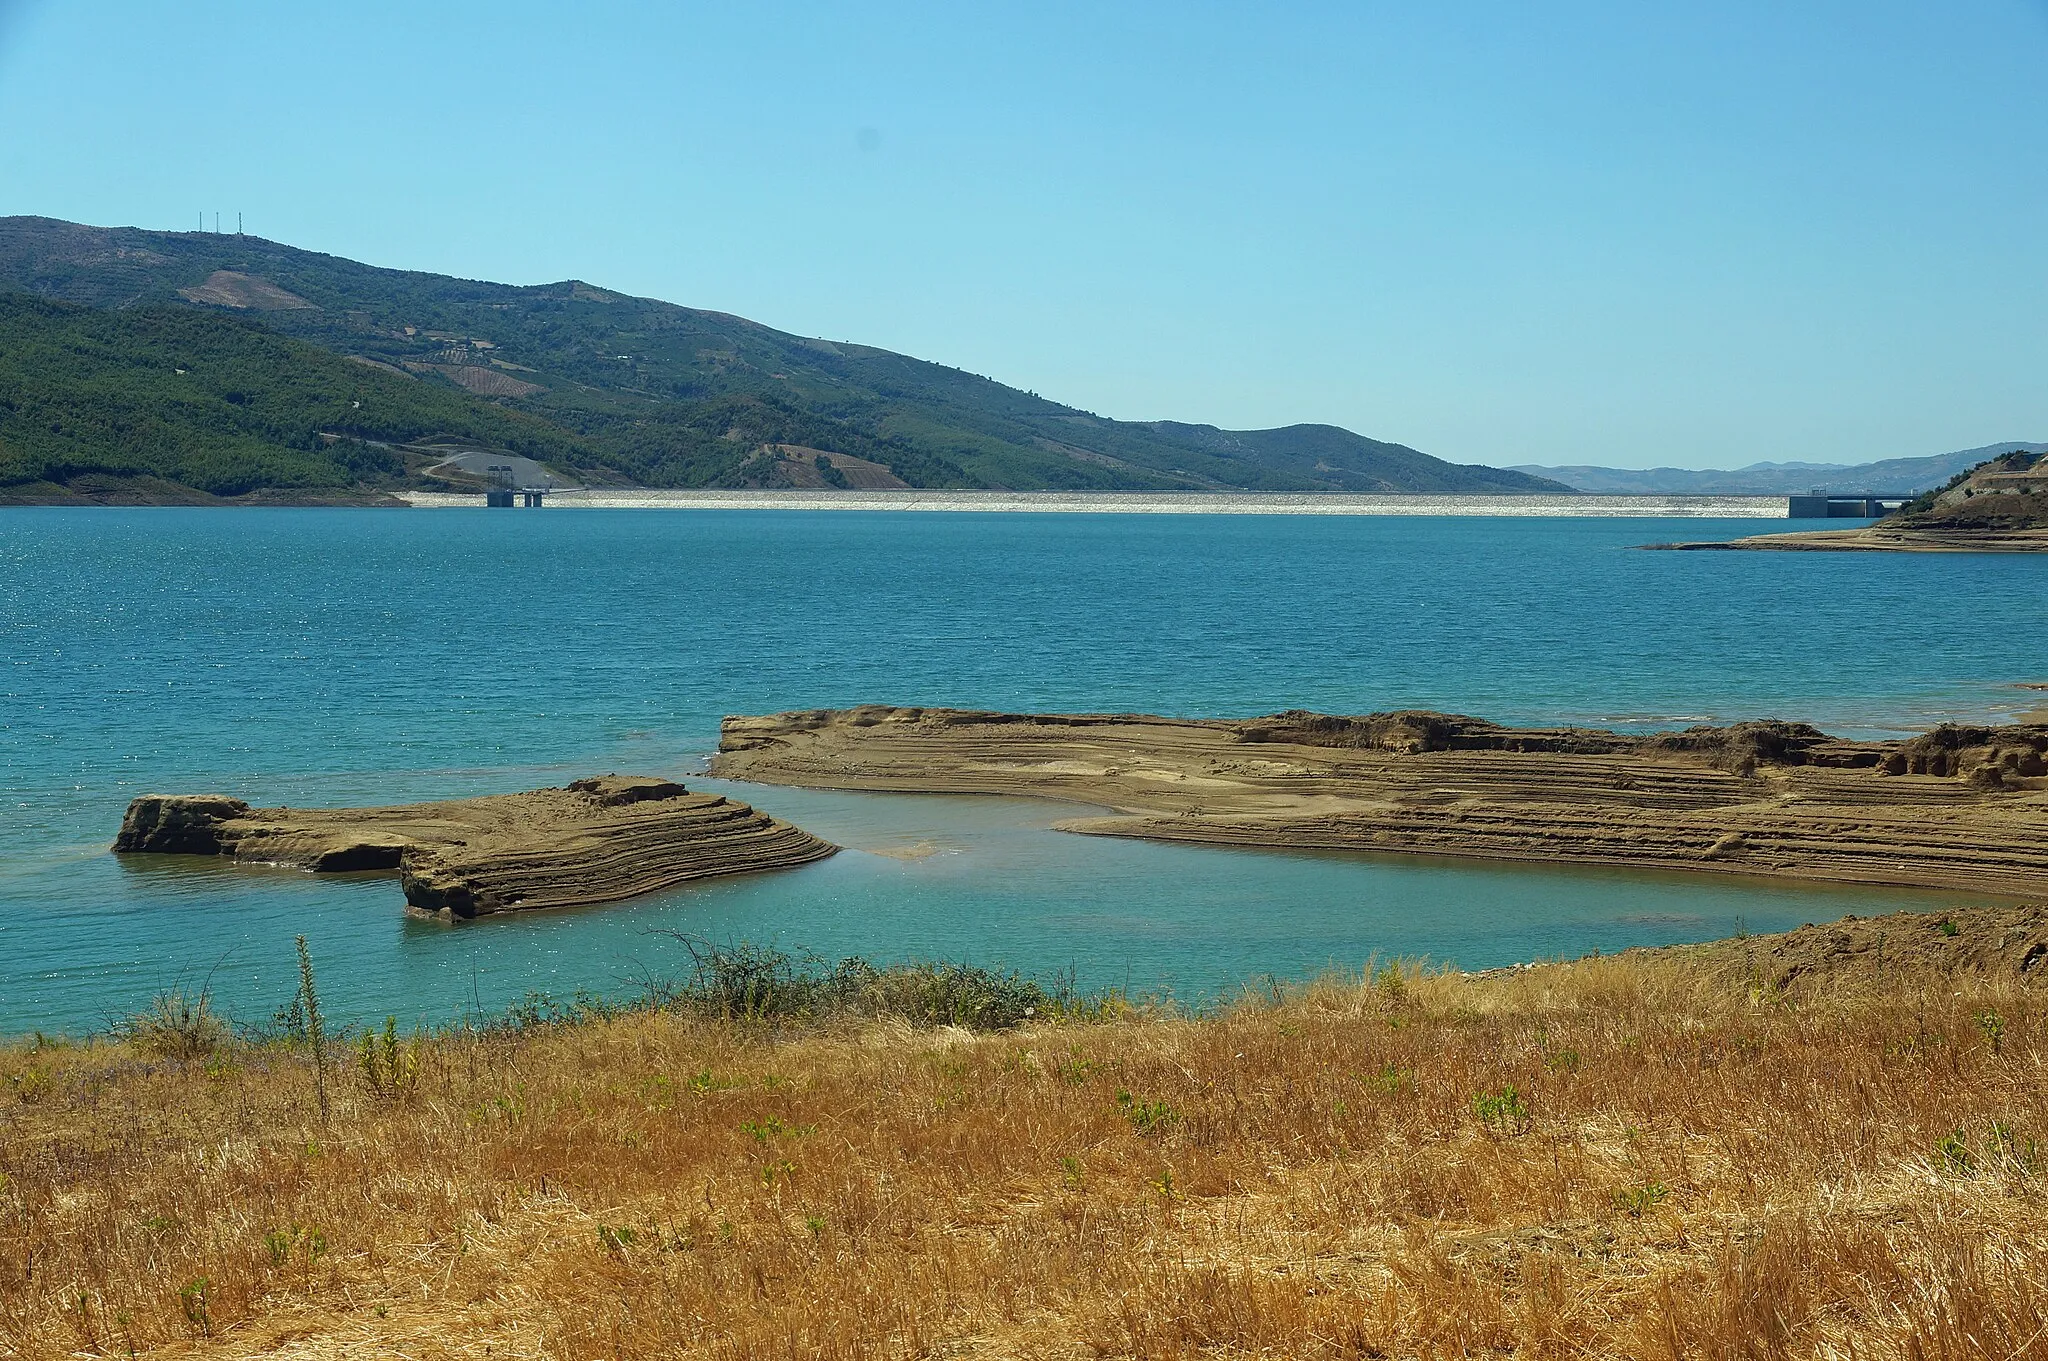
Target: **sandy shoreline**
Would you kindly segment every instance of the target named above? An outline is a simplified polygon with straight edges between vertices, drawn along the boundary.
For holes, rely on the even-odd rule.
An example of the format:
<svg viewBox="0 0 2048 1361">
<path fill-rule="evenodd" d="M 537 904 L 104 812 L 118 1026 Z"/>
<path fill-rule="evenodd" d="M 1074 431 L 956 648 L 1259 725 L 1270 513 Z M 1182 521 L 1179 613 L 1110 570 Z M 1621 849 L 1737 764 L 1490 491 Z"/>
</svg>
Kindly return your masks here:
<svg viewBox="0 0 2048 1361">
<path fill-rule="evenodd" d="M 1756 724 L 1635 738 L 1581 729 L 1510 729 L 1446 715 L 1383 715 L 1353 720 L 1294 713 L 1254 721 L 1180 720 L 1138 715 L 1014 715 L 879 707 L 727 719 L 712 774 L 740 780 L 847 790 L 1022 795 L 1091 803 L 1114 812 L 1059 824 L 1066 831 L 1223 845 L 1350 850 L 1687 870 L 2022 895 L 2048 892 L 2048 727 L 1945 729 L 1912 740 L 1857 742 L 1830 738 L 1802 725 Z"/>
<path fill-rule="evenodd" d="M 2048 530 L 2020 530 L 1914 529 L 1874 526 L 1862 528 L 1760 535 L 1724 541 L 1686 542 L 1645 545 L 1649 549 L 1679 551 L 1902 552 L 1929 553 L 2023 553 L 2048 552 Z"/>
</svg>

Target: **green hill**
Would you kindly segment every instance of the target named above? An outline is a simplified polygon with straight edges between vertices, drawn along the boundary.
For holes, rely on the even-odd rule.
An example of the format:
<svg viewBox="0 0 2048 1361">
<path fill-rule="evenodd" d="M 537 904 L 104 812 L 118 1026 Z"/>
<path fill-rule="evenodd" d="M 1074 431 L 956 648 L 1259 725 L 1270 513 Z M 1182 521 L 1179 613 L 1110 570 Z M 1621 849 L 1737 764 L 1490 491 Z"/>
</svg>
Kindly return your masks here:
<svg viewBox="0 0 2048 1361">
<path fill-rule="evenodd" d="M 456 408 L 479 421 L 484 407 L 529 420 L 507 431 L 553 441 L 547 462 L 589 479 L 669 486 L 773 485 L 821 451 L 863 459 L 909 486 L 1032 489 L 1245 489 L 1287 491 L 1564 492 L 1562 485 L 1518 472 L 1456 464 L 1326 425 L 1234 433 L 1206 426 L 1110 421 L 969 373 L 865 346 L 799 338 L 738 317 L 614 293 L 577 281 L 521 287 L 384 269 L 245 236 L 94 228 L 36 217 L 0 218 L 0 286 L 124 315 L 241 317 L 336 356 L 355 356 L 389 366 L 389 380 L 464 399 Z M 305 448 L 315 464 L 277 463 L 276 476 L 330 477 L 335 460 Z M 257 467 L 243 422 L 221 427 L 246 471 Z M 290 434 L 327 419 L 311 410 L 276 427 Z"/>
<path fill-rule="evenodd" d="M 466 442 L 560 464 L 593 463 L 598 452 L 546 421 L 455 389 L 367 366 L 235 318 L 161 304 L 109 312 L 0 292 L 0 500 L 53 499 L 68 489 L 163 500 L 172 486 L 223 498 L 261 490 L 319 493 L 408 485 L 422 460 L 391 446 L 426 438 Z"/>
</svg>

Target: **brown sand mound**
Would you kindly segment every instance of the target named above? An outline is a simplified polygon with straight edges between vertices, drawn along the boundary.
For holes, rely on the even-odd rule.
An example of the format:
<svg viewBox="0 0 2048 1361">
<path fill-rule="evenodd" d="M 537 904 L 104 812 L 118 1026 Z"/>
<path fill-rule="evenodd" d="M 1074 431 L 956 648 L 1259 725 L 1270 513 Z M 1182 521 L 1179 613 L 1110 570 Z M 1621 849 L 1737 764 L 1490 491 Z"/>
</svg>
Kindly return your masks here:
<svg viewBox="0 0 2048 1361">
<path fill-rule="evenodd" d="M 611 775 L 575 781 L 565 788 L 436 803 L 342 810 L 258 809 L 226 796 L 147 796 L 132 801 L 113 849 L 123 853 L 150 852 L 230 856 L 237 860 L 298 866 L 321 873 L 397 869 L 408 903 L 417 910 L 464 918 L 496 912 L 611 902 L 709 876 L 796 865 L 830 856 L 837 847 L 740 803 L 660 779 Z"/>
<path fill-rule="evenodd" d="M 314 304 L 262 278 L 234 271 L 217 270 L 201 284 L 179 290 L 180 295 L 194 302 L 244 310 L 289 310 L 314 308 Z"/>
<path fill-rule="evenodd" d="M 1065 823 L 1068 831 L 1223 844 L 1414 853 L 1671 868 L 1974 890 L 2018 896 L 2048 892 L 2048 726 L 1947 727 L 1905 742 L 1837 739 L 1801 723 L 1766 722 L 1638 736 L 1584 729 L 1512 729 L 1465 716 L 1412 711 L 1344 718 L 1296 711 L 1245 721 L 1169 719 L 1143 715 L 1030 715 L 871 706 L 726 719 L 716 773 L 733 778 L 830 788 L 1031 795 L 1107 806 L 1119 815 Z"/>
<path fill-rule="evenodd" d="M 1804 926 L 1788 933 L 1718 942 L 1699 947 L 1674 947 L 1674 951 L 1735 963 L 1759 979 L 1781 990 L 1796 981 L 1851 980 L 1886 984 L 1904 976 L 1981 975 L 2048 987 L 2048 903 L 1975 908 L 1946 914 L 1906 912 L 1871 918 L 1849 916 L 1835 922 Z"/>
<path fill-rule="evenodd" d="M 1831 531 L 1809 531 L 1753 536 L 1727 541 L 1650 544 L 1643 547 L 1660 550 L 1717 551 L 1815 551 L 1992 552 L 2048 552 L 2048 529 L 1935 528 L 1889 527 L 1881 526 Z"/>
</svg>

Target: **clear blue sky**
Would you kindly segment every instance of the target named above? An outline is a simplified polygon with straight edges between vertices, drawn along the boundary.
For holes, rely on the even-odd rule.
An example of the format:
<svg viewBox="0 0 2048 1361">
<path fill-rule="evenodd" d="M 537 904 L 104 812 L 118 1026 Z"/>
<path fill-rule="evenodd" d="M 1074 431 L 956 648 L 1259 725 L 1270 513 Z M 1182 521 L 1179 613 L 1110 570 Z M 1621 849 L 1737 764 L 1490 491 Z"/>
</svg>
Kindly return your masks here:
<svg viewBox="0 0 2048 1361">
<path fill-rule="evenodd" d="M 522 283 L 574 278 L 951 363 L 1108 415 L 1258 426 L 1325 420 L 1461 461 L 1730 466 L 1761 459 L 1862 460 L 2048 436 L 2048 0 L 1645 3 L 1048 4 L 253 4 L 0 0 L 0 211 L 180 230 L 242 211 L 252 233 L 372 262 Z"/>
</svg>

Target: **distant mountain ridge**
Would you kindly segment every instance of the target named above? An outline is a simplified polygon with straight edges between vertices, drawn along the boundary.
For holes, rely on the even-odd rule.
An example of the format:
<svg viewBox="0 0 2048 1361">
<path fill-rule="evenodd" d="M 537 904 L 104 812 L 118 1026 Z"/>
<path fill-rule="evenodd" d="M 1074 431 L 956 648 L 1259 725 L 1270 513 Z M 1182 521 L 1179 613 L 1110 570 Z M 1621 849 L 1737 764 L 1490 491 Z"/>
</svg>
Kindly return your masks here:
<svg viewBox="0 0 2048 1361">
<path fill-rule="evenodd" d="M 41 217 L 0 218 L 0 287 L 101 310 L 152 312 L 167 308 L 240 319 L 390 375 L 474 398 L 546 425 L 553 464 L 587 482 L 682 486 L 867 485 L 1017 489 L 1229 490 L 1556 494 L 1569 488 L 1526 472 L 1457 464 L 1325 424 L 1239 432 L 1186 423 L 1113 421 L 946 366 L 862 345 L 793 336 L 739 317 L 621 294 L 579 281 L 520 287 L 376 267 L 243 235 L 89 227 Z M 266 366 L 292 363 L 287 351 L 262 351 Z M 286 376 L 266 370 L 270 391 L 290 390 Z M 278 428 L 300 429 L 299 415 L 277 415 Z"/>
<path fill-rule="evenodd" d="M 2048 442 L 2012 442 L 1918 458 L 1899 458 L 1854 465 L 1794 462 L 1753 464 L 1734 470 L 1692 470 L 1664 467 L 1636 470 L 1591 466 L 1516 465 L 1514 470 L 1561 482 L 1581 492 L 1615 494 L 1777 495 L 1803 493 L 1817 486 L 1836 492 L 1910 496 L 1943 485 L 1953 477 L 1989 459 L 2017 452 L 2037 452 L 2048 448 Z"/>
</svg>

